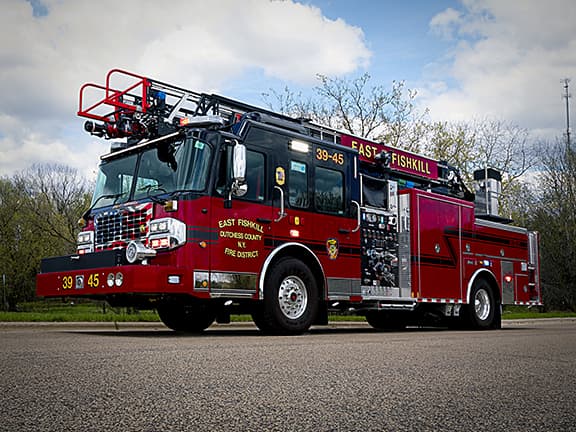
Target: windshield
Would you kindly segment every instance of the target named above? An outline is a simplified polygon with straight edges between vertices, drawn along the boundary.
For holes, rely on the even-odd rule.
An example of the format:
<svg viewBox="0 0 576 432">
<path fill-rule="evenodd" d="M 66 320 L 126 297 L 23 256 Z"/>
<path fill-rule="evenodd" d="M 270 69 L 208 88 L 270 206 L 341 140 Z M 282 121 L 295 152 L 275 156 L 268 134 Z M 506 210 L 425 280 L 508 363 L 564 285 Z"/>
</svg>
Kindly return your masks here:
<svg viewBox="0 0 576 432">
<path fill-rule="evenodd" d="M 92 205 L 95 208 L 103 207 L 132 200 L 138 200 L 144 198 L 176 191 L 203 191 L 206 187 L 213 150 L 210 144 L 191 138 L 162 148 L 152 147 L 140 153 L 104 162 L 100 165 Z"/>
</svg>

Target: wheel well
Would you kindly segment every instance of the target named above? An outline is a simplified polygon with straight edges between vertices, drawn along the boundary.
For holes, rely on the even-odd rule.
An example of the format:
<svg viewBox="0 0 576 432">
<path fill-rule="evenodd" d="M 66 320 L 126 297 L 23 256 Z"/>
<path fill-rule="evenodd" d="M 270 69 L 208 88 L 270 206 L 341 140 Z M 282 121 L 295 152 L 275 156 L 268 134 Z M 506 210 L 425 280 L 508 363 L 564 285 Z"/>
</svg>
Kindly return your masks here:
<svg viewBox="0 0 576 432">
<path fill-rule="evenodd" d="M 315 279 L 318 290 L 319 298 L 324 300 L 325 296 L 325 279 L 323 270 L 317 257 L 309 249 L 304 246 L 295 243 L 280 248 L 274 251 L 264 265 L 260 279 L 260 289 L 262 295 L 263 284 L 269 269 L 280 260 L 286 257 L 291 257 L 299 260 L 309 267 Z"/>
<path fill-rule="evenodd" d="M 470 280 L 468 287 L 468 304 L 467 308 L 474 309 L 474 304 L 470 298 L 473 286 L 478 281 L 483 281 L 487 283 L 491 291 L 494 298 L 494 317 L 491 324 L 488 327 L 492 329 L 500 329 L 502 325 L 502 317 L 501 312 L 502 298 L 498 283 L 494 275 L 491 271 L 484 269 L 479 269 Z M 477 323 L 473 328 L 480 328 Z"/>
<path fill-rule="evenodd" d="M 501 293 L 497 282 L 495 277 L 492 272 L 486 270 L 482 271 L 483 270 L 476 272 L 470 280 L 468 287 L 468 291 L 467 295 L 468 303 L 472 302 L 470 297 L 473 285 L 478 280 L 482 280 L 486 281 L 489 285 L 492 291 L 496 303 L 501 305 Z"/>
</svg>

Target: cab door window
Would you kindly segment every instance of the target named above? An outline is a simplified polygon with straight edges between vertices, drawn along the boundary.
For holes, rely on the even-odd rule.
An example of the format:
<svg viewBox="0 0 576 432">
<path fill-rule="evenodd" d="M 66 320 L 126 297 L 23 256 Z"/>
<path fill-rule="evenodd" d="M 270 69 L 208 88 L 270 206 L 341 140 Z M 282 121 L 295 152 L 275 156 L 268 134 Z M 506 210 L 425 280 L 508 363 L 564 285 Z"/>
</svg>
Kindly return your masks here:
<svg viewBox="0 0 576 432">
<path fill-rule="evenodd" d="M 320 212 L 336 214 L 344 214 L 344 177 L 342 172 L 340 171 L 317 166 L 315 173 L 315 187 L 314 198 L 316 210 Z"/>
<path fill-rule="evenodd" d="M 264 201 L 265 197 L 265 157 L 262 153 L 246 149 L 246 180 L 248 187 L 247 194 L 242 198 L 257 201 Z"/>
<path fill-rule="evenodd" d="M 291 207 L 300 208 L 309 208 L 308 177 L 308 165 L 303 162 L 292 160 L 290 162 L 288 178 L 288 187 L 289 203 Z"/>
<path fill-rule="evenodd" d="M 246 151 L 246 181 L 248 188 L 247 192 L 244 196 L 234 198 L 239 199 L 263 202 L 265 200 L 266 192 L 265 176 L 266 168 L 266 161 L 264 153 L 248 149 Z M 216 192 L 220 195 L 225 195 L 226 184 L 230 182 L 228 170 L 232 162 L 231 149 L 221 158 L 218 177 L 216 185 Z"/>
</svg>

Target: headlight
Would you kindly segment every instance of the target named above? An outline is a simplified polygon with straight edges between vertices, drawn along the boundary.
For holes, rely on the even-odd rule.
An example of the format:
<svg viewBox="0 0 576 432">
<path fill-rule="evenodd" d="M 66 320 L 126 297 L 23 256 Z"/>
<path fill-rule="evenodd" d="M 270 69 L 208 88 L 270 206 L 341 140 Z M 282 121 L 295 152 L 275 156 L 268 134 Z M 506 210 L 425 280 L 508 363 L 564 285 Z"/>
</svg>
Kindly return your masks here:
<svg viewBox="0 0 576 432">
<path fill-rule="evenodd" d="M 159 220 L 154 220 L 150 222 L 150 225 L 149 230 L 150 234 L 163 233 L 168 233 L 170 225 L 169 222 L 170 219 L 157 219 Z"/>
<path fill-rule="evenodd" d="M 148 242 L 148 246 L 153 249 L 171 249 L 180 246 L 186 242 L 186 224 L 174 218 L 164 218 L 162 219 L 152 220 L 149 225 Z"/>
<path fill-rule="evenodd" d="M 94 231 L 83 231 L 78 234 L 77 239 L 77 253 L 82 254 L 94 252 Z"/>
<path fill-rule="evenodd" d="M 77 244 L 80 245 L 91 243 L 93 243 L 94 235 L 94 231 L 83 231 L 85 232 L 80 232 L 77 237 Z"/>
</svg>

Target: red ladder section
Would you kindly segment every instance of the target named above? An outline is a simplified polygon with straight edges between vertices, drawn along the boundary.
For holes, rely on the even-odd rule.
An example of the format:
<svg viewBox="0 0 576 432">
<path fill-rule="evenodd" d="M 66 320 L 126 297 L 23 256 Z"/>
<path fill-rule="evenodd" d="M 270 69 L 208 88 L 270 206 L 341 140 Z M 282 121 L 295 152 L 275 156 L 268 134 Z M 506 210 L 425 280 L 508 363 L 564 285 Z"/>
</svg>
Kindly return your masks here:
<svg viewBox="0 0 576 432">
<path fill-rule="evenodd" d="M 151 83 L 147 78 L 139 75 L 118 69 L 112 69 L 107 73 L 105 86 L 92 83 L 86 83 L 81 87 L 79 97 L 79 109 L 77 114 L 82 117 L 105 122 L 116 120 L 119 113 L 124 111 L 129 112 L 139 112 L 146 113 L 149 107 L 148 100 L 148 93 Z M 115 89 L 111 87 L 111 81 L 115 75 L 121 75 L 125 79 L 127 78 L 133 82 L 123 90 Z M 86 107 L 85 105 L 86 100 L 90 97 L 86 94 L 95 89 L 98 101 Z M 112 107 L 112 111 L 102 111 L 111 109 Z"/>
</svg>

